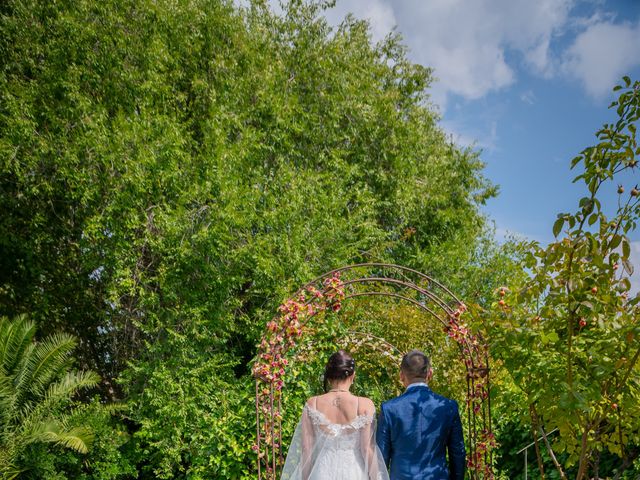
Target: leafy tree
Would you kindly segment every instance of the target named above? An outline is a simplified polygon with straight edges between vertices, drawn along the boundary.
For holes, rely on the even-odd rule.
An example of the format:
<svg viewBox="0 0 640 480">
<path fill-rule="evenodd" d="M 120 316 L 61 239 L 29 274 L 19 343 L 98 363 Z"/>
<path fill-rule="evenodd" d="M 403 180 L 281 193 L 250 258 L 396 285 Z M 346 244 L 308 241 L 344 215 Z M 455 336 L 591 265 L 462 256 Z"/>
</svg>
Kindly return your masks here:
<svg viewBox="0 0 640 480">
<path fill-rule="evenodd" d="M 2 161 L 2 269 L 1 306 L 8 315 L 33 307 L 47 330 L 62 326 L 81 338 L 81 360 L 108 379 L 115 377 L 144 344 L 143 339 L 170 323 L 207 320 L 224 337 L 231 337 L 243 356 L 249 354 L 263 321 L 291 287 L 332 266 L 367 259 L 389 259 L 426 268 L 434 251 L 472 244 L 484 221 L 476 208 L 495 191 L 481 176 L 477 154 L 453 146 L 436 124 L 436 115 L 425 105 L 431 72 L 409 62 L 397 36 L 375 47 L 370 45 L 366 23 L 349 19 L 334 33 L 320 16 L 319 6 L 293 2 L 284 17 L 276 17 L 258 4 L 243 12 L 225 1 L 139 3 L 116 0 L 104 2 L 64 2 L 53 5 L 17 0 L 5 3 L 2 24 L 3 71 L 1 89 L 5 97 L 0 118 Z M 178 311 L 183 320 L 170 320 Z"/>
<path fill-rule="evenodd" d="M 576 212 L 559 214 L 552 230 L 557 240 L 544 247 L 535 242 L 524 244 L 522 253 L 528 274 L 526 281 L 497 291 L 496 312 L 491 337 L 493 354 L 504 362 L 504 366 L 525 397 L 531 429 L 535 438 L 558 427 L 558 439 L 545 438 L 542 446 L 536 445 L 541 472 L 540 450 L 546 449 L 561 478 L 566 478 L 565 468 L 575 465 L 576 480 L 614 474 L 618 479 L 637 457 L 640 440 L 640 369 L 638 365 L 640 354 L 639 293 L 631 297 L 629 276 L 633 270 L 630 260 L 631 247 L 628 236 L 636 227 L 640 212 L 640 193 L 636 186 L 627 190 L 622 185 L 618 187 L 618 206 L 608 206 L 601 200 L 604 185 L 623 177 L 623 172 L 636 168 L 640 151 L 636 138 L 637 123 L 640 118 L 640 84 L 624 77 L 624 85 L 616 88 L 620 93 L 612 105 L 618 116 L 616 123 L 607 124 L 597 133 L 598 143 L 585 149 L 572 162 L 573 167 L 580 165 L 583 169 L 575 181 L 584 181 L 587 191 Z M 609 471 L 605 472 L 603 458 L 612 455 L 619 457 L 616 467 L 607 461 Z"/>
<path fill-rule="evenodd" d="M 0 474 L 4 478 L 15 478 L 27 469 L 21 463 L 21 458 L 33 444 L 49 443 L 63 446 L 81 453 L 86 453 L 93 438 L 92 432 L 86 426 L 73 424 L 67 407 L 72 396 L 82 389 L 95 386 L 100 381 L 96 373 L 88 372 L 69 371 L 72 352 L 75 346 L 75 340 L 67 334 L 56 334 L 34 343 L 35 324 L 21 316 L 11 321 L 4 317 L 0 318 Z"/>
</svg>

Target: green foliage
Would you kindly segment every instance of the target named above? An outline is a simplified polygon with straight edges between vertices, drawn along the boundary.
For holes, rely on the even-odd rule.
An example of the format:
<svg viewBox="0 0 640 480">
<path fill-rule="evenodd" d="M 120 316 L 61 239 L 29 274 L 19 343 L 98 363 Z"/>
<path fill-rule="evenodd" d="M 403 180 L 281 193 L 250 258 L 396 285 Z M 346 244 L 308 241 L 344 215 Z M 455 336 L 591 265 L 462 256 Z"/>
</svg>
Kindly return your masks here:
<svg viewBox="0 0 640 480">
<path fill-rule="evenodd" d="M 49 448 L 42 444 L 31 445 L 21 457 L 21 462 L 29 468 L 19 477 L 26 479 L 39 479 L 108 480 L 134 478 L 138 475 L 135 466 L 130 462 L 132 444 L 130 437 L 119 419 L 123 407 L 118 405 L 105 406 L 97 398 L 88 404 L 76 404 L 71 415 L 71 423 L 82 425 L 91 430 L 93 438 L 89 455 L 79 455 L 74 452 L 57 447 Z"/>
<path fill-rule="evenodd" d="M 606 125 L 597 133 L 598 143 L 586 149 L 572 161 L 572 166 L 582 165 L 583 171 L 575 178 L 584 182 L 588 192 L 580 201 L 576 213 L 560 213 L 553 229 L 558 239 L 544 248 L 534 242 L 523 245 L 522 254 L 529 277 L 524 283 L 515 283 L 500 302 L 495 303 L 494 327 L 491 332 L 493 354 L 502 360 L 512 379 L 526 397 L 533 431 L 559 429 L 561 435 L 546 448 L 550 455 L 554 450 L 563 454 L 566 466 L 575 465 L 577 480 L 604 473 L 605 463 L 600 460 L 607 456 L 617 456 L 619 461 L 609 471 L 629 465 L 637 455 L 637 446 L 640 442 L 640 369 L 637 364 L 640 354 L 639 293 L 630 298 L 630 241 L 627 235 L 635 229 L 640 215 L 640 204 L 636 187 L 625 193 L 620 187 L 618 205 L 612 207 L 601 203 L 601 187 L 607 182 L 615 180 L 626 170 L 635 168 L 640 151 L 636 138 L 636 127 L 640 114 L 640 83 L 626 79 L 613 106 L 619 117 L 615 123 Z M 563 477 L 563 467 L 559 459 L 556 468 Z"/>
<path fill-rule="evenodd" d="M 233 365 L 220 354 L 212 353 L 208 359 L 192 354 L 190 338 L 185 338 L 171 342 L 175 349 L 174 354 L 160 365 L 140 363 L 127 372 L 122 381 L 127 383 L 144 372 L 152 372 L 146 377 L 143 392 L 133 400 L 130 413 L 133 418 L 140 419 L 140 429 L 134 434 L 135 450 L 134 454 L 143 478 L 218 478 L 241 479 L 253 478 L 250 474 L 254 466 L 251 446 L 255 441 L 255 414 L 254 385 L 249 377 L 237 382 L 233 377 L 232 370 Z"/>
<path fill-rule="evenodd" d="M 37 318 L 47 318 L 49 330 L 62 324 L 83 340 L 82 359 L 108 378 L 115 376 L 143 345 L 142 338 L 171 323 L 165 312 L 180 312 L 180 322 L 206 322 L 222 336 L 246 337 L 254 344 L 263 321 L 291 287 L 332 266 L 365 259 L 389 258 L 417 266 L 427 266 L 430 253 L 450 241 L 459 246 L 473 239 L 483 221 L 476 207 L 494 191 L 481 176 L 477 155 L 451 145 L 435 123 L 435 114 L 423 106 L 431 72 L 408 62 L 396 36 L 374 48 L 369 44 L 366 24 L 349 18 L 333 36 L 315 6 L 292 5 L 285 18 L 275 17 L 257 6 L 239 12 L 226 2 L 148 3 L 114 1 L 45 4 L 23 1 L 8 2 L 2 24 L 5 55 L 1 89 L 6 97 L 1 115 L 3 252 L 2 308 L 11 314 L 33 304 Z"/>
<path fill-rule="evenodd" d="M 93 372 L 69 371 L 72 353 L 76 343 L 72 337 L 62 334 L 53 335 L 34 343 L 35 324 L 22 316 L 11 321 L 4 317 L 0 318 L 0 474 L 4 478 L 14 478 L 30 468 L 22 461 L 27 450 L 38 444 L 47 443 L 61 446 L 85 454 L 93 439 L 93 432 L 83 424 L 75 422 L 69 411 L 71 399 L 79 390 L 95 386 L 100 378 Z"/>
</svg>

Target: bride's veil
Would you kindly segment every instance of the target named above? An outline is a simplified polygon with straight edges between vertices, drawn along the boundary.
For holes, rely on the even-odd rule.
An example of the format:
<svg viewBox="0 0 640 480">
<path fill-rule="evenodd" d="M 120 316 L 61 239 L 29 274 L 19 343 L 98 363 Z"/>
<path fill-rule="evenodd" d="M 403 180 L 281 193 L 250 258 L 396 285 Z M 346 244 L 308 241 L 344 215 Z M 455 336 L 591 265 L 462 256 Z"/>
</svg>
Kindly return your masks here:
<svg viewBox="0 0 640 480">
<path fill-rule="evenodd" d="M 355 480 L 388 480 L 387 470 L 375 440 L 376 423 L 375 416 L 359 415 L 351 423 L 344 425 L 330 423 L 322 413 L 306 404 L 291 441 L 281 478 L 283 480 L 333 480 L 341 478 L 347 478 Z M 333 461 L 336 447 L 354 450 L 353 462 Z"/>
</svg>

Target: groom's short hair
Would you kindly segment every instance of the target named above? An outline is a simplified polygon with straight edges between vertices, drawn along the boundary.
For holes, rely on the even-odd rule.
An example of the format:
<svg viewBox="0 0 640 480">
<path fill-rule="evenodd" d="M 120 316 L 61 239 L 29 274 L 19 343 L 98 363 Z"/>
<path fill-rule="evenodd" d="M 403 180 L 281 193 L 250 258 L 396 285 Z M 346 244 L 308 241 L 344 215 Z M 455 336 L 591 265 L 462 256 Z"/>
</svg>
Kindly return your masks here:
<svg viewBox="0 0 640 480">
<path fill-rule="evenodd" d="M 425 379 L 431 367 L 430 359 L 420 350 L 413 350 L 404 355 L 401 362 L 401 369 L 405 376 L 411 379 Z"/>
</svg>

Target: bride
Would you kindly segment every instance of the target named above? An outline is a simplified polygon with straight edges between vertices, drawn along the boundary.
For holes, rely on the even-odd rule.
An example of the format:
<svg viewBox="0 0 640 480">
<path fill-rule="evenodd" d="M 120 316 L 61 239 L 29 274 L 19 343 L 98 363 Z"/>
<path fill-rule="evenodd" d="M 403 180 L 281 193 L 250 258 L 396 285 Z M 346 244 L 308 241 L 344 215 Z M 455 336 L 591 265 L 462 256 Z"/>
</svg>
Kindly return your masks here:
<svg viewBox="0 0 640 480">
<path fill-rule="evenodd" d="M 355 376 L 355 362 L 349 354 L 341 350 L 330 357 L 326 366 L 324 378 L 325 394 L 310 398 L 304 406 L 301 418 L 289 448 L 281 479 L 286 480 L 388 480 L 389 476 L 381 454 L 375 442 L 375 408 L 373 402 L 367 398 L 354 396 L 349 391 Z"/>
</svg>

